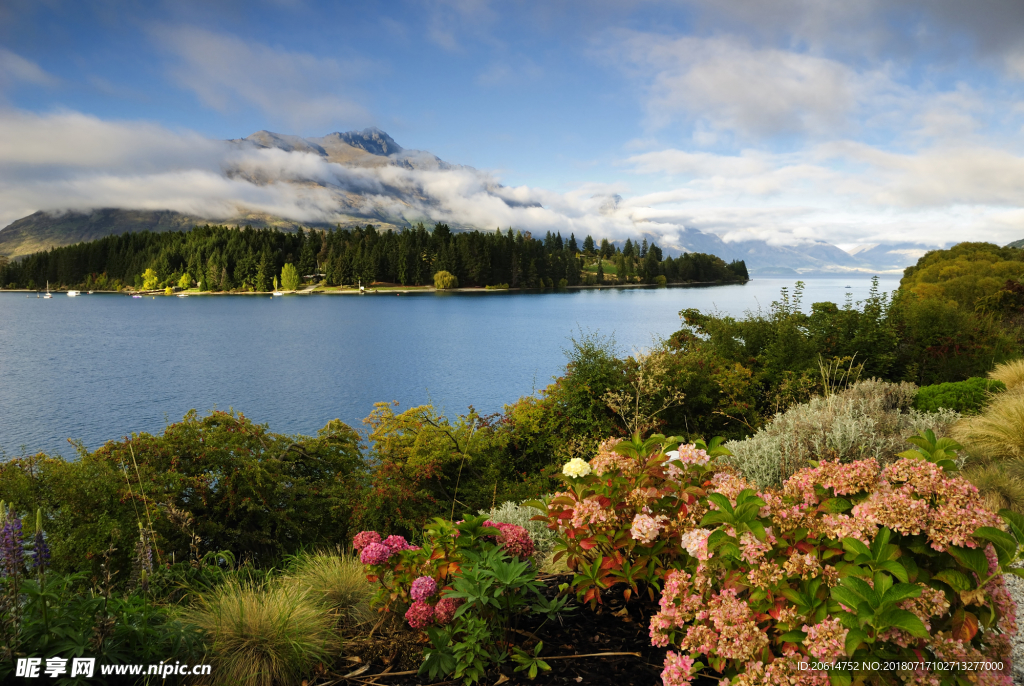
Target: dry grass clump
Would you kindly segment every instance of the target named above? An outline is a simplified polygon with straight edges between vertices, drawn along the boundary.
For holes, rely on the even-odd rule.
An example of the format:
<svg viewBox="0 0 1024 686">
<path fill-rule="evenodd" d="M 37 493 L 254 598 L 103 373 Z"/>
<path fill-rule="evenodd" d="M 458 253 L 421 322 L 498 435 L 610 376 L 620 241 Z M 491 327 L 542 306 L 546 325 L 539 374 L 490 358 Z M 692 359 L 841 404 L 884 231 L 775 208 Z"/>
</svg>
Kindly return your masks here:
<svg viewBox="0 0 1024 686">
<path fill-rule="evenodd" d="M 1008 390 L 1012 390 L 1021 386 L 1024 382 L 1024 358 L 997 365 L 988 375 L 988 378 L 1003 382 Z"/>
<path fill-rule="evenodd" d="M 343 625 L 349 626 L 365 622 L 373 616 L 369 605 L 375 589 L 367 580 L 363 566 L 356 556 L 323 552 L 298 556 L 290 572 L 284 579 L 285 584 L 308 593 L 310 599 L 334 614 Z"/>
<path fill-rule="evenodd" d="M 974 453 L 987 460 L 1007 460 L 1020 461 L 1024 460 L 1024 389 L 1010 390 L 1010 384 L 1004 381 L 1007 385 L 1007 392 L 994 396 L 979 415 L 961 420 L 953 429 L 953 437 Z"/>
<path fill-rule="evenodd" d="M 898 453 L 910 447 L 904 439 L 930 427 L 940 438 L 959 417 L 958 413 L 946 409 L 933 413 L 921 412 L 911 407 L 918 387 L 908 383 L 890 383 L 872 379 L 859 382 L 848 389 L 795 406 L 775 416 L 755 434 L 742 441 L 730 441 L 724 445 L 734 454 L 722 461 L 733 466 L 761 488 L 778 487 L 790 476 L 813 460 L 827 459 L 847 462 L 874 457 L 882 463 L 893 461 Z"/>
<path fill-rule="evenodd" d="M 310 598 L 308 592 L 288 584 L 243 584 L 230 580 L 199 600 L 196 605 L 184 612 L 184 619 L 206 631 L 209 647 L 209 659 L 213 666 L 211 678 L 214 684 L 258 686 L 288 686 L 301 683 L 321 661 L 330 663 L 337 654 L 340 645 L 335 633 L 335 618 Z"/>
<path fill-rule="evenodd" d="M 1019 373 L 1024 376 L 1024 364 L 1010 363 L 998 366 L 990 376 L 1007 384 L 1007 391 L 993 396 L 979 415 L 964 418 L 952 428 L 952 436 L 963 445 L 970 458 L 964 473 L 979 489 L 986 501 L 986 506 L 994 509 L 1005 508 L 1024 513 L 1024 386 L 1014 387 L 1013 375 Z"/>
</svg>

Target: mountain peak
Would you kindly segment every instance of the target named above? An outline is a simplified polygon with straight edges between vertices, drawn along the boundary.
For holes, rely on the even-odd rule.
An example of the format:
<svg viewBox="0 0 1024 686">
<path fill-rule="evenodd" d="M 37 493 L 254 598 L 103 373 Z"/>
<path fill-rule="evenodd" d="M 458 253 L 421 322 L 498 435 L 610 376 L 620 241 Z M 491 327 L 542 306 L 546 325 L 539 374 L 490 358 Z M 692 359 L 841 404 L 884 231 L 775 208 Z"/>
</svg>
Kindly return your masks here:
<svg viewBox="0 0 1024 686">
<path fill-rule="evenodd" d="M 329 134 L 323 138 L 339 140 L 353 147 L 358 148 L 375 155 L 387 156 L 404 150 L 387 133 L 375 127 L 370 127 L 361 131 L 337 132 Z"/>
</svg>

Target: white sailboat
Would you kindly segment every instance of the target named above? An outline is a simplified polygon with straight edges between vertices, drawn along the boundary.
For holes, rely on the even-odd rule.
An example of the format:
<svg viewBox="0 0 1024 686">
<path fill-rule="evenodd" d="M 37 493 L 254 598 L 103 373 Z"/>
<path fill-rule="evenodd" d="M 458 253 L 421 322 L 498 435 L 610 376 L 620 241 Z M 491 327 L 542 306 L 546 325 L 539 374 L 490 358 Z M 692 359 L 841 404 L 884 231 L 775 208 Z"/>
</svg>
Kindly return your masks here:
<svg viewBox="0 0 1024 686">
<path fill-rule="evenodd" d="M 43 296 L 44 299 L 48 299 L 52 298 L 52 294 L 49 291 L 48 285 L 48 281 L 47 280 L 46 288 L 46 292 Z"/>
</svg>

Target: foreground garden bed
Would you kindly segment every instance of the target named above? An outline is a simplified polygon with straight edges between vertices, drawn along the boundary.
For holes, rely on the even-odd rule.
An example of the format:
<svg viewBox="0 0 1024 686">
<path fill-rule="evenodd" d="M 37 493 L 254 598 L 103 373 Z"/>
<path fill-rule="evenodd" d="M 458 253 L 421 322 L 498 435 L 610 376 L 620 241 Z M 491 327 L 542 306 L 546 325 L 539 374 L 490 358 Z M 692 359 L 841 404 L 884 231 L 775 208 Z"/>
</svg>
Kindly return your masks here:
<svg viewBox="0 0 1024 686">
<path fill-rule="evenodd" d="M 594 610 L 573 600 L 556 621 L 544 621 L 529 615 L 515 630 L 517 644 L 531 651 L 539 639 L 544 642 L 542 657 L 551 668 L 530 680 L 524 673 L 514 673 L 514 661 L 492 668 L 481 682 L 517 684 L 521 683 L 562 685 L 591 684 L 598 686 L 645 686 L 659 683 L 666 650 L 650 645 L 649 620 L 659 607 L 647 598 L 625 600 L 622 586 L 602 592 L 602 604 Z M 318 680 L 317 684 L 356 683 L 407 686 L 432 683 L 416 672 L 422 662 L 425 644 L 420 634 L 396 617 L 379 625 L 373 635 L 354 635 L 345 641 L 345 651 L 351 656 L 346 671 L 335 670 Z M 573 574 L 541 576 L 547 598 L 556 597 L 559 584 L 571 582 Z M 454 684 L 460 681 L 448 680 L 434 683 Z"/>
</svg>

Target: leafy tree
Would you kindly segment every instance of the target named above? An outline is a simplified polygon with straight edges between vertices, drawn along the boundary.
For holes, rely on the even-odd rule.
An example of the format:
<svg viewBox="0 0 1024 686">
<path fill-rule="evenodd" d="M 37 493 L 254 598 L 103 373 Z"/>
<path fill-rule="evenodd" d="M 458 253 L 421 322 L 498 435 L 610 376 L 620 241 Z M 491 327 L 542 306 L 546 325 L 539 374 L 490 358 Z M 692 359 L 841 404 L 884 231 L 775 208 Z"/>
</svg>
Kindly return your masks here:
<svg viewBox="0 0 1024 686">
<path fill-rule="evenodd" d="M 435 273 L 434 276 L 434 285 L 437 290 L 446 290 L 456 288 L 458 287 L 458 280 L 454 275 L 447 271 L 442 270 Z"/>
<path fill-rule="evenodd" d="M 181 277 L 178 282 L 178 288 L 182 290 L 187 290 L 191 288 L 192 284 L 192 279 L 191 275 L 186 271 Z"/>
<path fill-rule="evenodd" d="M 298 271 L 293 264 L 287 263 L 282 267 L 281 280 L 282 289 L 293 291 L 298 289 L 300 282 L 300 277 Z"/>
<path fill-rule="evenodd" d="M 159 284 L 159 278 L 157 273 L 153 268 L 148 268 L 143 272 L 142 279 L 142 288 L 145 290 L 153 290 L 157 288 Z"/>
</svg>

